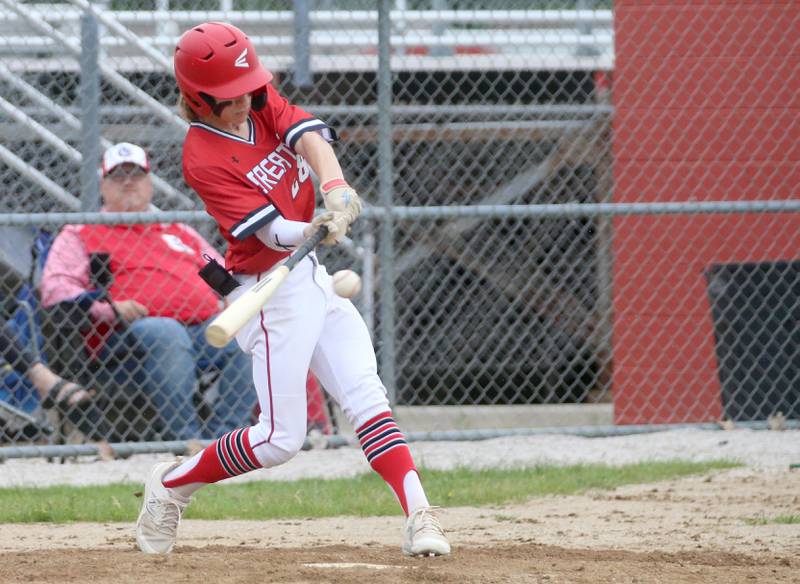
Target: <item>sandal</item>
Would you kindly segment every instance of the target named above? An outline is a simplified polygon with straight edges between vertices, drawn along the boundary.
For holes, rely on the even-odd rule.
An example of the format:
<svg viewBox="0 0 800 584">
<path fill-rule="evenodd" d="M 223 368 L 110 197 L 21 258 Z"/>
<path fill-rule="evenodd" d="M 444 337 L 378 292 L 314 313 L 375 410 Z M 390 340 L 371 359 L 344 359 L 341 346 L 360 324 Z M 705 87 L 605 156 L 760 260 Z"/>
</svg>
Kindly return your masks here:
<svg viewBox="0 0 800 584">
<path fill-rule="evenodd" d="M 50 409 L 57 408 L 60 410 L 65 410 L 71 407 L 75 407 L 85 403 L 91 401 L 91 398 L 78 401 L 74 404 L 70 404 L 70 400 L 74 394 L 83 391 L 88 394 L 87 390 L 77 383 L 70 382 L 65 379 L 60 379 L 48 390 L 47 394 L 40 404 L 45 409 Z M 59 394 L 64 386 L 72 383 L 72 387 L 59 399 Z"/>
<path fill-rule="evenodd" d="M 95 403 L 91 396 L 91 392 L 78 383 L 60 379 L 48 391 L 46 396 L 41 403 L 42 408 L 50 410 L 54 409 L 64 416 L 73 424 L 88 438 L 93 441 L 106 441 L 110 433 L 110 428 L 101 409 Z M 80 391 L 85 392 L 88 397 L 80 400 L 75 403 L 70 403 L 71 398 Z M 59 394 L 65 386 L 69 384 L 73 385 L 59 398 Z"/>
</svg>

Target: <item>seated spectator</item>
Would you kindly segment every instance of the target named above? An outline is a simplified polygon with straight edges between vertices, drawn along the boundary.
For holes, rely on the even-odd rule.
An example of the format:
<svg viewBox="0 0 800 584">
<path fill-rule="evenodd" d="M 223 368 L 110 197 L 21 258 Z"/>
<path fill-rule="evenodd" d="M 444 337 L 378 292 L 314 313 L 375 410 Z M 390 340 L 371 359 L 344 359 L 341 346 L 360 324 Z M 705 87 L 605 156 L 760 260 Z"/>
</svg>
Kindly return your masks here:
<svg viewBox="0 0 800 584">
<path fill-rule="evenodd" d="M 111 430 L 103 419 L 102 413 L 94 403 L 92 393 L 80 385 L 62 378 L 47 367 L 26 348 L 17 341 L 5 320 L 0 319 L 0 357 L 8 363 L 15 372 L 27 379 L 38 392 L 41 404 L 44 409 L 54 409 L 67 418 L 90 440 L 96 441 L 101 458 L 114 458 L 107 440 Z"/>
<path fill-rule="evenodd" d="M 93 254 L 108 254 L 110 277 L 107 302 L 95 301 L 89 312 L 100 342 L 99 356 L 126 346 L 142 360 L 120 368 L 129 381 L 142 386 L 161 417 L 161 440 L 180 440 L 216 437 L 231 429 L 246 425 L 249 418 L 252 377 L 250 359 L 232 344 L 222 349 L 213 348 L 204 341 L 205 327 L 221 308 L 220 299 L 196 273 L 205 263 L 204 256 L 214 258 L 222 265 L 222 258 L 203 237 L 186 224 L 162 224 L 71 225 L 64 228 L 53 243 L 44 268 L 41 288 L 43 305 L 48 306 L 75 298 L 94 288 L 90 266 Z M 149 210 L 153 192 L 149 160 L 143 148 L 132 144 L 121 143 L 107 149 L 103 156 L 101 187 L 104 212 L 143 212 Z M 219 365 L 218 395 L 206 427 L 201 423 L 194 401 L 199 362 L 213 363 Z"/>
</svg>

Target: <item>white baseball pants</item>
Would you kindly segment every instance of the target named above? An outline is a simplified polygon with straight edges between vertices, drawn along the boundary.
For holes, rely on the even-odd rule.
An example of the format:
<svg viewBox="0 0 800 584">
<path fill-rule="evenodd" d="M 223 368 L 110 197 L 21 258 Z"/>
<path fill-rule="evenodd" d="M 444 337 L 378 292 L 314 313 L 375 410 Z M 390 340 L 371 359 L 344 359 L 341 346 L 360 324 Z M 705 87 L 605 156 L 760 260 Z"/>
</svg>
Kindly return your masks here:
<svg viewBox="0 0 800 584">
<path fill-rule="evenodd" d="M 250 444 L 263 467 L 275 466 L 292 458 L 302 448 L 306 435 L 307 412 L 306 397 L 306 378 L 309 367 L 326 391 L 335 399 L 353 427 L 357 428 L 375 415 L 390 410 L 385 388 L 378 376 L 375 352 L 364 321 L 352 303 L 334 293 L 330 276 L 313 253 L 297 264 L 258 315 L 245 325 L 236 337 L 239 347 L 252 356 L 254 382 L 261 410 L 259 421 L 250 431 Z M 266 275 L 239 276 L 241 285 L 229 295 L 231 302 Z"/>
</svg>

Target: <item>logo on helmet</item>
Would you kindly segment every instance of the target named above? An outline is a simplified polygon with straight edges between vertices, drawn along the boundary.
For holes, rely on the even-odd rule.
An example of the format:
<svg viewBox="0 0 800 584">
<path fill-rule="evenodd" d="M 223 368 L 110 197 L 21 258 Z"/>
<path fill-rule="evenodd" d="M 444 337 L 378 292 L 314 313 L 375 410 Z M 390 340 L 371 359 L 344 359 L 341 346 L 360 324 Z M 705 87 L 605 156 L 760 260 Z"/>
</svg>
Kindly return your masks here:
<svg viewBox="0 0 800 584">
<path fill-rule="evenodd" d="M 248 50 L 249 49 L 245 48 L 242 53 L 236 58 L 234 66 L 238 68 L 249 68 L 249 64 L 246 60 Z"/>
</svg>

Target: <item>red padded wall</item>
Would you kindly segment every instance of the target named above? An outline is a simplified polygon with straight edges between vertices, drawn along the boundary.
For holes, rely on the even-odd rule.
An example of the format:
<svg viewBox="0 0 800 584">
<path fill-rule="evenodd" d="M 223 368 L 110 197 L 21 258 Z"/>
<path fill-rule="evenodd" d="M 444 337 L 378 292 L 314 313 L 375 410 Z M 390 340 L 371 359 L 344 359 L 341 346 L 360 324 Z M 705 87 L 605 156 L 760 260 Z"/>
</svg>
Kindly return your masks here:
<svg viewBox="0 0 800 584">
<path fill-rule="evenodd" d="M 695 201 L 798 198 L 800 179 L 800 1 L 615 0 L 614 139 L 614 202 Z M 710 421 L 721 416 L 720 386 L 717 373 L 713 328 L 703 271 L 713 263 L 772 261 L 798 258 L 800 219 L 797 214 L 721 214 L 632 217 L 615 218 L 614 259 L 613 391 L 616 423 L 664 423 Z"/>
</svg>

